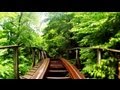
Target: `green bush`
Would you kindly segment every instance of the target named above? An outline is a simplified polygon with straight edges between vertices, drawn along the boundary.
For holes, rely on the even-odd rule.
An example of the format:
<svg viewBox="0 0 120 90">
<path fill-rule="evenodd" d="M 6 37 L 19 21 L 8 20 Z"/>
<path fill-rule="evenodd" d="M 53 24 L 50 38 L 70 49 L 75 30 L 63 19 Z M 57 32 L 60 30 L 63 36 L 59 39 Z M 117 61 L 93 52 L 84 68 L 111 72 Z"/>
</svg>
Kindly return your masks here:
<svg viewBox="0 0 120 90">
<path fill-rule="evenodd" d="M 115 64 L 113 62 L 116 60 L 112 58 L 108 58 L 110 59 L 102 59 L 100 63 L 101 64 L 95 64 L 97 63 L 93 64 L 89 64 L 84 67 L 82 71 L 84 74 L 89 74 L 90 76 L 91 77 L 99 79 L 104 79 L 105 78 L 110 79 L 114 79 L 115 77 L 115 73 L 116 69 L 115 68 Z"/>
</svg>

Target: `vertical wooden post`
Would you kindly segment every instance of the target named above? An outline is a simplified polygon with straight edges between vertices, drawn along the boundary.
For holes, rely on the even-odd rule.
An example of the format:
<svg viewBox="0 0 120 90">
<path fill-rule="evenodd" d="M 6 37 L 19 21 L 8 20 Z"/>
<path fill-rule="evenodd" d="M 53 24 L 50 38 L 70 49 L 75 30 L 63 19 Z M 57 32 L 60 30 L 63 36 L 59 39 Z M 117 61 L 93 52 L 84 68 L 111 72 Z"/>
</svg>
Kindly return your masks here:
<svg viewBox="0 0 120 90">
<path fill-rule="evenodd" d="M 43 56 L 42 51 L 41 49 L 41 60 L 43 60 Z"/>
<path fill-rule="evenodd" d="M 32 55 L 33 65 L 31 66 L 35 66 L 35 48 L 32 48 Z"/>
<path fill-rule="evenodd" d="M 44 50 L 44 57 L 47 58 L 46 53 Z"/>
<path fill-rule="evenodd" d="M 80 64 L 79 53 L 79 49 L 76 49 L 76 66 L 79 70 L 80 68 Z"/>
<path fill-rule="evenodd" d="M 19 67 L 18 54 L 18 47 L 14 47 L 13 50 L 14 48 L 14 57 L 13 55 L 14 63 L 14 74 L 15 76 L 14 77 L 15 79 L 19 79 Z"/>
<path fill-rule="evenodd" d="M 42 59 L 44 59 L 44 55 L 43 51 L 41 51 L 42 57 Z"/>
<path fill-rule="evenodd" d="M 45 52 L 44 50 L 45 58 L 47 58 L 46 50 Z"/>
<path fill-rule="evenodd" d="M 37 48 L 35 52 L 36 52 L 35 57 L 36 55 L 36 60 L 37 62 L 36 63 L 40 62 L 39 61 L 39 49 Z"/>
<path fill-rule="evenodd" d="M 45 54 L 43 50 L 43 59 L 45 59 Z"/>
<path fill-rule="evenodd" d="M 39 48 L 38 51 L 38 63 L 41 59 L 41 56 Z"/>
<path fill-rule="evenodd" d="M 42 51 L 40 49 L 40 60 L 42 60 Z"/>
<path fill-rule="evenodd" d="M 97 49 L 97 63 L 100 64 L 101 57 L 101 53 L 100 49 Z"/>
</svg>

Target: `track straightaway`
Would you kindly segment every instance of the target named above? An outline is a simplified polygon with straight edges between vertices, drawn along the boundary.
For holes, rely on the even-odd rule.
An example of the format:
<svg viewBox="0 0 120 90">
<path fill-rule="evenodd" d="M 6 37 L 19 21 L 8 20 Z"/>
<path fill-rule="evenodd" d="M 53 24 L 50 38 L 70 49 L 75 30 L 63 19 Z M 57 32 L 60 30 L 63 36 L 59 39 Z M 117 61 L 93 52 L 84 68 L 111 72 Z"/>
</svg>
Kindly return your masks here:
<svg viewBox="0 0 120 90">
<path fill-rule="evenodd" d="M 31 70 L 29 70 L 31 71 L 26 74 L 28 75 L 24 75 L 22 79 L 85 79 L 84 75 L 81 73 L 80 72 L 75 66 L 68 62 L 69 61 L 63 58 L 57 59 L 52 59 L 48 58 L 43 60 L 42 59 L 41 63 L 40 63 L 37 65 Z"/>
</svg>

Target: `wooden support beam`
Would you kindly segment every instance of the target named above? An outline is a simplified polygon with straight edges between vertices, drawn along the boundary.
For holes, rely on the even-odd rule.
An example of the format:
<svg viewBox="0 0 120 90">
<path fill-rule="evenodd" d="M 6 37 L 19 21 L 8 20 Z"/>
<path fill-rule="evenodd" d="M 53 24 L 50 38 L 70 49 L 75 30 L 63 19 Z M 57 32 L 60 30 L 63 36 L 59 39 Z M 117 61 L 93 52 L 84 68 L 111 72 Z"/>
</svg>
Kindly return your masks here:
<svg viewBox="0 0 120 90">
<path fill-rule="evenodd" d="M 38 63 L 41 59 L 41 53 L 39 49 L 38 52 Z"/>
<path fill-rule="evenodd" d="M 76 49 L 76 67 L 80 69 L 80 64 L 79 53 L 79 49 Z"/>
<path fill-rule="evenodd" d="M 43 54 L 41 50 L 41 60 L 43 60 Z"/>
<path fill-rule="evenodd" d="M 41 51 L 42 57 L 42 59 L 44 59 L 44 55 L 43 51 Z"/>
<path fill-rule="evenodd" d="M 78 59 L 78 50 L 76 48 L 76 59 Z"/>
<path fill-rule="evenodd" d="M 45 52 L 43 50 L 43 56 L 45 60 Z"/>
<path fill-rule="evenodd" d="M 14 57 L 13 55 L 14 63 L 14 77 L 15 79 L 19 79 L 19 67 L 18 54 L 18 47 L 14 47 L 13 50 L 14 48 Z"/>
<path fill-rule="evenodd" d="M 36 63 L 40 62 L 39 61 L 39 49 L 37 47 L 35 51 L 35 55 Z"/>
<path fill-rule="evenodd" d="M 33 65 L 32 65 L 34 68 L 35 64 L 35 48 L 32 48 L 32 55 Z"/>
<path fill-rule="evenodd" d="M 45 58 L 47 58 L 47 55 L 45 50 L 44 53 Z"/>
<path fill-rule="evenodd" d="M 101 50 L 99 49 L 97 49 L 97 63 L 100 64 L 101 56 Z"/>
<path fill-rule="evenodd" d="M 45 50 L 44 52 L 43 50 L 44 54 L 44 58 L 46 58 Z"/>
</svg>

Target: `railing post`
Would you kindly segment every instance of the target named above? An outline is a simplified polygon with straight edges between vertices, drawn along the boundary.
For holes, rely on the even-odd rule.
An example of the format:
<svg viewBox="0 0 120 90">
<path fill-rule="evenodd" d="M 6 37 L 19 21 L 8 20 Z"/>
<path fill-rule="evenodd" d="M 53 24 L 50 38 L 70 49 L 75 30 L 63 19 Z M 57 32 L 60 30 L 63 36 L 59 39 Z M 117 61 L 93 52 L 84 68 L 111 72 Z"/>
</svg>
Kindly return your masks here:
<svg viewBox="0 0 120 90">
<path fill-rule="evenodd" d="M 33 46 L 32 51 L 32 55 L 33 65 L 31 66 L 35 66 L 35 48 Z"/>
<path fill-rule="evenodd" d="M 47 55 L 45 50 L 44 53 L 45 58 L 47 58 Z"/>
<path fill-rule="evenodd" d="M 76 66 L 79 70 L 80 68 L 80 64 L 79 53 L 79 49 L 76 49 Z"/>
<path fill-rule="evenodd" d="M 39 48 L 38 51 L 38 63 L 41 59 L 41 56 Z"/>
<path fill-rule="evenodd" d="M 97 63 L 100 64 L 101 56 L 101 50 L 99 49 L 97 49 Z"/>
<path fill-rule="evenodd" d="M 45 54 L 43 50 L 43 59 L 45 59 Z"/>
<path fill-rule="evenodd" d="M 42 50 L 40 50 L 40 60 L 42 60 Z"/>
<path fill-rule="evenodd" d="M 44 50 L 44 58 L 48 58 L 46 56 L 46 52 Z"/>
<path fill-rule="evenodd" d="M 18 53 L 18 47 L 15 47 L 13 48 L 14 52 L 14 57 L 13 55 L 14 63 L 14 73 L 15 77 L 14 75 L 15 79 L 19 79 L 19 66 Z"/>
<path fill-rule="evenodd" d="M 41 51 L 42 59 L 44 59 L 44 55 L 43 51 Z"/>
<path fill-rule="evenodd" d="M 39 52 L 38 48 L 36 48 L 35 52 L 35 54 L 36 52 L 35 57 L 37 61 L 38 64 L 39 60 Z"/>
</svg>

